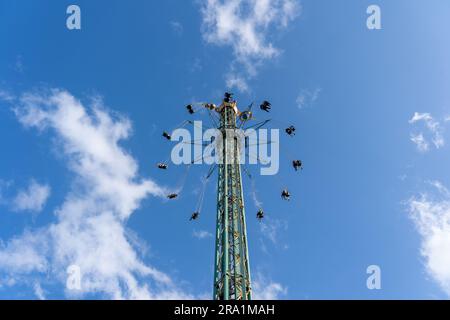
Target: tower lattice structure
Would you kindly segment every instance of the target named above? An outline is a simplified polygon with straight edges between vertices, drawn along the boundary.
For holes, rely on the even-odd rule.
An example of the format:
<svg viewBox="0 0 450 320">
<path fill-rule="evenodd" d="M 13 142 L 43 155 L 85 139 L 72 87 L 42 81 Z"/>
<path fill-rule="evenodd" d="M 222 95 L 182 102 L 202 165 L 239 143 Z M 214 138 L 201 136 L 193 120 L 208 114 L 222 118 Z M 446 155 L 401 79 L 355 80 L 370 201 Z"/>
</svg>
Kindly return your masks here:
<svg viewBox="0 0 450 320">
<path fill-rule="evenodd" d="M 252 295 L 246 226 L 245 211 L 240 160 L 241 156 L 241 142 L 236 133 L 237 129 L 236 122 L 239 112 L 235 101 L 224 101 L 216 110 L 220 115 L 220 122 L 219 129 L 222 134 L 222 139 L 216 143 L 222 144 L 218 148 L 221 160 L 218 166 L 217 213 L 215 248 L 214 294 L 214 300 L 250 300 Z"/>
</svg>

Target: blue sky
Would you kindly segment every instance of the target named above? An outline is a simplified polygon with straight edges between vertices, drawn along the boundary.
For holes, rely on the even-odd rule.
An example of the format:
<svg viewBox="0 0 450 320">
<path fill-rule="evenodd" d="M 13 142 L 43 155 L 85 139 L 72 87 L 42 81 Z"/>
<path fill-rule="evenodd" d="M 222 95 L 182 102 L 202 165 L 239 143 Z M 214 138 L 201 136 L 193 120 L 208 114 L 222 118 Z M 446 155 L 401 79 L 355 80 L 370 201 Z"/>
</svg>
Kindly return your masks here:
<svg viewBox="0 0 450 320">
<path fill-rule="evenodd" d="M 241 106 L 267 99 L 273 103 L 271 128 L 298 127 L 295 138 L 281 137 L 281 168 L 278 176 L 255 176 L 255 190 L 248 179 L 244 182 L 251 269 L 257 297 L 287 299 L 411 299 L 444 299 L 450 296 L 450 184 L 448 134 L 450 110 L 450 44 L 450 3 L 444 0 L 424 1 L 335 1 L 289 0 L 267 1 L 270 10 L 260 19 L 256 20 L 253 1 L 236 1 L 243 11 L 228 11 L 228 17 L 238 21 L 230 28 L 217 24 L 224 13 L 213 10 L 232 1 L 74 1 L 0 1 L 0 298 L 211 298 L 214 242 L 210 235 L 215 229 L 215 175 L 209 185 L 200 221 L 187 221 L 195 207 L 206 166 L 192 168 L 178 200 L 171 202 L 164 199 L 165 191 L 177 186 L 186 169 L 172 166 L 167 172 L 156 171 L 155 164 L 168 158 L 172 146 L 159 135 L 188 118 L 183 105 L 199 101 L 218 102 L 229 85 Z M 84 289 L 76 293 L 66 289 L 66 268 L 72 264 L 81 264 Z M 66 29 L 66 6 L 75 3 L 81 7 L 82 30 Z M 381 7 L 382 30 L 368 30 L 366 8 L 373 3 Z M 381 290 L 366 289 L 366 267 L 374 264 L 381 267 Z M 263 223 L 256 222 L 252 190 L 262 202 L 267 217 Z M 305 170 L 295 175 L 289 165 L 294 156 L 303 159 Z M 287 185 L 293 194 L 292 202 L 283 202 L 278 194 Z M 256 110 L 257 119 L 267 117 Z M 207 121 L 205 113 L 195 117 Z"/>
</svg>

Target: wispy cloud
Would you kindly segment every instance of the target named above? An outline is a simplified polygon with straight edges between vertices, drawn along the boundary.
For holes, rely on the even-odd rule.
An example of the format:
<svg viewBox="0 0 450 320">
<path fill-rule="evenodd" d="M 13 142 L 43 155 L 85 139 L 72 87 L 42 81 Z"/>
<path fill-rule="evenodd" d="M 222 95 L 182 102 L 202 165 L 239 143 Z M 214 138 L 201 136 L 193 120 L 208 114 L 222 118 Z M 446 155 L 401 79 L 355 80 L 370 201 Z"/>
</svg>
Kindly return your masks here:
<svg viewBox="0 0 450 320">
<path fill-rule="evenodd" d="M 249 86 L 246 80 L 246 79 L 241 76 L 236 74 L 231 73 L 226 76 L 226 84 L 227 88 L 231 88 L 229 89 L 235 88 L 242 92 L 249 92 Z"/>
<path fill-rule="evenodd" d="M 311 106 L 317 101 L 322 90 L 321 88 L 316 88 L 312 90 L 308 89 L 302 89 L 298 95 L 296 99 L 296 103 L 298 108 L 301 109 Z"/>
<path fill-rule="evenodd" d="M 410 136 L 410 140 L 415 144 L 419 152 L 425 152 L 429 150 L 429 144 L 427 140 L 425 139 L 423 134 L 421 133 L 417 134 L 413 134 L 413 132 Z"/>
<path fill-rule="evenodd" d="M 265 276 L 261 272 L 257 272 L 253 280 L 252 286 L 253 288 L 253 300 L 277 300 L 281 298 L 287 294 L 287 288 L 281 284 L 273 281 Z"/>
<path fill-rule="evenodd" d="M 423 131 L 416 132 L 410 134 L 410 139 L 417 147 L 418 151 L 423 152 L 429 151 L 431 145 L 438 149 L 445 145 L 445 141 L 443 135 L 443 129 L 439 122 L 434 119 L 429 113 L 421 113 L 415 112 L 413 116 L 409 121 L 410 124 L 415 124 L 423 122 L 431 136 L 429 139 L 426 138 Z M 431 144 L 429 141 L 430 138 Z"/>
<path fill-rule="evenodd" d="M 12 201 L 13 210 L 18 211 L 24 211 L 37 212 L 41 212 L 50 195 L 51 189 L 47 184 L 40 184 L 34 180 L 32 180 L 27 188 L 24 190 L 19 191 Z"/>
<path fill-rule="evenodd" d="M 288 226 L 286 221 L 284 221 L 276 219 L 272 219 L 268 217 L 266 217 L 260 224 L 260 231 L 263 235 L 265 237 L 270 240 L 273 244 L 278 245 L 279 243 L 279 238 L 280 232 L 284 232 L 287 230 Z"/>
<path fill-rule="evenodd" d="M 171 27 L 173 32 L 178 35 L 180 36 L 182 35 L 184 31 L 184 27 L 183 26 L 180 22 L 176 21 L 171 21 L 170 24 Z"/>
<path fill-rule="evenodd" d="M 10 102 L 14 101 L 15 98 L 13 94 L 6 90 L 2 89 L 0 89 L 0 101 Z"/>
<path fill-rule="evenodd" d="M 172 299 L 193 298 L 177 287 L 168 275 L 143 262 L 135 247 L 136 239 L 129 239 L 129 233 L 125 228 L 125 223 L 148 195 L 163 196 L 166 191 L 150 179 L 139 178 L 137 161 L 119 145 L 120 141 L 128 138 L 131 132 L 131 122 L 126 118 L 111 112 L 97 98 L 88 110 L 83 104 L 68 92 L 61 90 L 52 90 L 45 93 L 34 93 L 22 95 L 20 104 L 15 110 L 18 119 L 26 127 L 55 133 L 58 148 L 65 159 L 68 167 L 75 175 L 70 191 L 63 202 L 55 211 L 55 222 L 34 231 L 26 231 L 22 234 L 11 239 L 0 247 L 0 269 L 10 275 L 16 275 L 19 281 L 21 275 L 39 273 L 45 275 L 50 269 L 55 280 L 65 285 L 67 266 L 77 265 L 82 273 L 82 286 L 79 294 L 97 293 L 113 299 Z"/>
<path fill-rule="evenodd" d="M 204 40 L 208 43 L 221 46 L 226 45 L 232 48 L 235 60 L 231 65 L 231 79 L 244 79 L 255 76 L 259 65 L 263 62 L 277 57 L 281 52 L 270 41 L 270 31 L 283 29 L 300 14 L 300 3 L 296 0 L 206 0 L 201 7 L 203 22 L 202 31 Z M 242 86 L 243 80 L 238 82 L 234 81 L 227 81 L 227 86 L 234 86 L 241 90 L 246 90 L 248 86 Z M 236 68 L 236 63 L 241 66 Z M 243 66 L 245 71 L 240 71 Z"/>
<path fill-rule="evenodd" d="M 204 239 L 213 237 L 212 233 L 209 232 L 204 230 L 198 230 L 200 231 L 194 230 L 193 232 L 193 236 L 196 238 L 200 239 Z"/>
<path fill-rule="evenodd" d="M 431 183 L 435 191 L 431 192 L 427 192 L 408 200 L 408 210 L 421 236 L 422 243 L 421 246 L 421 254 L 425 260 L 425 265 L 428 272 L 447 294 L 450 297 L 450 192 L 441 182 L 435 181 Z"/>
<path fill-rule="evenodd" d="M 263 204 L 260 200 L 258 196 L 256 188 L 255 182 L 252 178 L 251 183 L 251 193 L 250 191 L 251 198 L 255 207 L 258 208 L 262 208 Z"/>
<path fill-rule="evenodd" d="M 201 71 L 203 68 L 201 61 L 199 58 L 195 58 L 193 62 L 190 67 L 190 72 L 195 73 Z"/>
<path fill-rule="evenodd" d="M 39 230 L 32 232 L 26 230 L 22 235 L 10 239 L 7 244 L 0 242 L 0 270 L 4 270 L 8 274 L 19 277 L 24 274 L 27 274 L 35 272 L 44 273 L 48 268 L 48 262 L 46 257 L 48 250 L 48 244 L 45 230 Z"/>
<path fill-rule="evenodd" d="M 45 300 L 45 292 L 42 288 L 39 282 L 35 282 L 34 287 L 34 292 L 37 298 L 37 299 L 41 300 Z"/>
</svg>

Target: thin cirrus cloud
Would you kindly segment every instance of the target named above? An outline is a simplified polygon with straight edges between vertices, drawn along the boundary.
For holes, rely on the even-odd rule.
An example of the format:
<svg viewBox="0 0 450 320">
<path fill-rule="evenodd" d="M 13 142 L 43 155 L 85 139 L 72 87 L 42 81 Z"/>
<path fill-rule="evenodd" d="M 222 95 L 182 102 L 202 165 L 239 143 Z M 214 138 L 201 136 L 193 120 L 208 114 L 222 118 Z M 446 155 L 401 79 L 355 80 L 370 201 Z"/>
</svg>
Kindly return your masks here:
<svg viewBox="0 0 450 320">
<path fill-rule="evenodd" d="M 42 300 L 46 300 L 45 293 L 45 292 L 42 288 L 39 282 L 35 282 L 34 287 L 34 292 L 37 298 L 37 299 Z"/>
<path fill-rule="evenodd" d="M 126 220 L 138 209 L 142 200 L 149 196 L 161 197 L 167 192 L 151 180 L 138 177 L 138 166 L 136 160 L 119 145 L 120 141 L 128 138 L 131 131 L 131 122 L 126 118 L 112 115 L 99 99 L 95 101 L 89 110 L 71 94 L 63 90 L 51 90 L 45 93 L 30 93 L 22 95 L 19 106 L 14 109 L 18 119 L 24 127 L 54 133 L 58 149 L 65 159 L 69 170 L 73 172 L 75 176 L 71 189 L 63 201 L 54 212 L 54 221 L 50 224 L 34 230 L 27 230 L 2 244 L 0 248 L 0 276 L 6 274 L 14 280 L 11 285 L 18 284 L 24 279 L 25 283 L 39 283 L 39 278 L 58 283 L 67 294 L 83 295 L 92 293 L 115 299 L 174 299 L 193 298 L 177 287 L 168 275 L 143 262 L 135 240 L 129 238 L 125 225 Z M 72 265 L 78 266 L 82 274 L 82 284 L 79 292 L 68 292 L 65 288 L 67 268 Z M 35 294 L 41 298 L 47 289 L 40 283 Z M 54 278 L 48 279 L 47 273 L 50 269 Z"/>
<path fill-rule="evenodd" d="M 429 135 L 428 139 L 423 131 L 418 131 L 410 133 L 410 139 L 416 146 L 417 150 L 421 152 L 425 152 L 429 151 L 431 147 L 438 149 L 444 146 L 445 142 L 443 135 L 443 129 L 439 121 L 435 120 L 430 113 L 421 113 L 415 112 L 413 116 L 409 121 L 410 125 L 415 125 L 419 123 L 424 123 Z"/>
<path fill-rule="evenodd" d="M 204 230 L 198 230 L 200 231 L 194 230 L 193 232 L 193 236 L 198 239 L 204 239 L 213 237 L 212 233 L 209 232 Z"/>
<path fill-rule="evenodd" d="M 24 190 L 19 191 L 12 201 L 12 206 L 14 211 L 22 211 L 37 212 L 41 212 L 50 195 L 51 191 L 50 187 L 46 184 L 40 184 L 34 180 L 32 180 L 27 188 Z"/>
<path fill-rule="evenodd" d="M 171 27 L 173 32 L 177 35 L 181 36 L 182 35 L 184 31 L 184 27 L 183 26 L 180 22 L 176 21 L 171 21 L 170 24 Z"/>
<path fill-rule="evenodd" d="M 15 97 L 11 93 L 6 90 L 2 89 L 0 89 L 0 101 L 10 102 L 14 101 Z"/>
<path fill-rule="evenodd" d="M 409 213 L 421 237 L 421 254 L 424 259 L 425 268 L 430 275 L 440 286 L 446 294 L 450 297 L 450 192 L 440 181 L 432 181 L 431 185 L 434 191 L 423 193 L 419 196 L 412 197 L 407 202 Z"/>
<path fill-rule="evenodd" d="M 236 88 L 243 91 L 249 91 L 248 79 L 256 75 L 258 66 L 263 62 L 277 57 L 281 51 L 274 46 L 270 40 L 270 33 L 274 30 L 279 30 L 287 27 L 289 23 L 299 15 L 301 7 L 299 1 L 295 0 L 206 0 L 201 7 L 201 12 L 203 21 L 202 30 L 204 40 L 208 43 L 220 46 L 226 45 L 232 48 L 234 60 L 231 64 L 230 71 L 226 79 L 227 86 Z"/>
<path fill-rule="evenodd" d="M 281 284 L 270 279 L 262 274 L 261 272 L 257 272 L 253 280 L 253 299 L 258 300 L 277 300 L 281 298 L 287 294 L 287 288 Z"/>
<path fill-rule="evenodd" d="M 316 88 L 312 90 L 309 89 L 305 89 L 301 90 L 296 99 L 296 103 L 298 108 L 301 109 L 312 106 L 318 99 L 322 90 L 321 88 Z"/>
<path fill-rule="evenodd" d="M 280 235 L 288 229 L 288 225 L 286 221 L 276 219 L 272 219 L 268 217 L 266 217 L 264 222 L 260 222 L 260 231 L 262 235 L 275 245 L 280 245 Z"/>
</svg>

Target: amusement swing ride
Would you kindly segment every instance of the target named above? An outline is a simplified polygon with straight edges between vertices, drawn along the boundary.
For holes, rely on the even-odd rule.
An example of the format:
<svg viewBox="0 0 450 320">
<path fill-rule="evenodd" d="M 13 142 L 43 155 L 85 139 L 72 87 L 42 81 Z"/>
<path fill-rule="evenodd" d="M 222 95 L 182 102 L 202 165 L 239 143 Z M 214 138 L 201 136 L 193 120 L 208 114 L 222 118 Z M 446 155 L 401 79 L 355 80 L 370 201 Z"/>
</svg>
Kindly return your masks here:
<svg viewBox="0 0 450 320">
<path fill-rule="evenodd" d="M 203 186 L 196 209 L 188 220 L 193 221 L 199 219 L 202 208 L 207 182 L 215 171 L 218 170 L 217 189 L 217 204 L 216 221 L 213 296 L 214 300 L 251 300 L 252 293 L 246 224 L 246 217 L 242 177 L 242 170 L 252 180 L 251 174 L 240 164 L 242 145 L 235 136 L 227 140 L 227 136 L 241 129 L 247 130 L 252 128 L 256 130 L 266 125 L 271 119 L 258 122 L 245 128 L 248 122 L 254 119 L 252 109 L 253 103 L 248 106 L 246 110 L 240 111 L 237 106 L 237 102 L 233 98 L 233 94 L 226 92 L 220 106 L 210 103 L 200 103 L 200 108 L 206 109 L 214 127 L 219 130 L 223 139 L 217 139 L 210 143 L 216 143 L 220 159 L 219 163 L 212 164 L 203 181 Z M 270 112 L 272 103 L 264 100 L 260 105 L 261 111 Z M 302 160 L 294 159 L 291 164 L 296 171 L 303 168 Z M 291 194 L 287 188 L 282 188 L 281 197 L 285 200 L 290 200 Z M 188 104 L 185 109 L 191 116 L 197 111 L 193 104 Z M 285 129 L 286 134 L 292 137 L 295 133 L 295 127 L 291 125 Z M 260 222 L 264 217 L 264 210 L 260 208 L 255 216 Z M 168 165 L 161 161 L 157 166 L 160 170 L 168 170 Z M 172 140 L 171 133 L 164 131 L 162 135 L 166 140 Z M 178 193 L 167 194 L 167 199 L 174 199 L 178 197 Z M 189 124 L 196 124 L 192 121 L 184 121 L 182 126 Z M 248 141 L 246 137 L 244 151 L 248 151 Z M 262 143 L 271 144 L 270 140 Z M 191 164 L 196 163 L 194 159 Z M 247 156 L 252 156 L 249 152 Z"/>
</svg>

